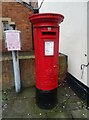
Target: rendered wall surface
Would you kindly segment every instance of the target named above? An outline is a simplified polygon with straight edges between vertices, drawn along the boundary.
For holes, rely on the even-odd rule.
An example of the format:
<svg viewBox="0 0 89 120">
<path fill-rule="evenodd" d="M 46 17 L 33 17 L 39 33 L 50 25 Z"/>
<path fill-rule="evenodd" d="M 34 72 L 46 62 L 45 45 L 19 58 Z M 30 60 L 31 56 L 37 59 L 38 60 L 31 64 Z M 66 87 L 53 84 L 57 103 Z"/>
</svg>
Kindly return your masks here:
<svg viewBox="0 0 89 120">
<path fill-rule="evenodd" d="M 81 70 L 81 64 L 87 64 L 89 62 L 87 58 L 88 57 L 87 48 L 87 14 L 88 16 L 87 9 L 87 2 L 83 2 L 83 0 L 78 2 L 79 1 L 75 1 L 75 2 L 71 0 L 66 2 L 61 0 L 60 1 L 60 2 L 57 0 L 49 2 L 46 0 L 45 0 L 40 10 L 40 13 L 49 12 L 59 13 L 64 15 L 65 18 L 64 19 L 63 23 L 61 23 L 61 30 L 59 47 L 60 52 L 68 56 L 68 72 L 81 82 L 87 86 L 89 86 L 87 83 L 87 69 L 85 66 L 84 71 Z M 40 5 L 41 0 L 38 0 Z M 82 73 L 82 71 L 83 72 L 83 76 Z M 84 55 L 86 54 L 87 56 Z"/>
</svg>

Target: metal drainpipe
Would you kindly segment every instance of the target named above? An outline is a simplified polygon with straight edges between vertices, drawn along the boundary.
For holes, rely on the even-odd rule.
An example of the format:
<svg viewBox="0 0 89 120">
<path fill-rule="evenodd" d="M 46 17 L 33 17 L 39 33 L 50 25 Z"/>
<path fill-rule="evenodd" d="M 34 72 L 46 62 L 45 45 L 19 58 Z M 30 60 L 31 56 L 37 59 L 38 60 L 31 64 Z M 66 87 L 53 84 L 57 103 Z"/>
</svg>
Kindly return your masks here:
<svg viewBox="0 0 89 120">
<path fill-rule="evenodd" d="M 31 25 L 32 31 L 32 50 L 34 50 L 34 33 L 33 24 Z M 33 13 L 35 14 L 39 13 L 39 9 L 37 8 L 38 9 L 33 9 Z"/>
<path fill-rule="evenodd" d="M 32 32 L 32 50 L 34 50 L 34 37 L 33 28 L 33 24 L 31 24 Z"/>
</svg>

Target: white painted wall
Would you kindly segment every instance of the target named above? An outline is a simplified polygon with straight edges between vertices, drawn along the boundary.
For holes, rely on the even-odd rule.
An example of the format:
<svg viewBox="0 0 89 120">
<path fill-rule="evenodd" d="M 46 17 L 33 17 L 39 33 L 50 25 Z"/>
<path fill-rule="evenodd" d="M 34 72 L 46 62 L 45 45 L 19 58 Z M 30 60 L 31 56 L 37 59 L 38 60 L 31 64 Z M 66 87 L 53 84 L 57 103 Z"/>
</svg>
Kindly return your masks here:
<svg viewBox="0 0 89 120">
<path fill-rule="evenodd" d="M 89 87 L 89 85 L 87 85 L 87 68 L 84 69 L 84 72 L 82 80 L 81 78 L 82 72 L 80 68 L 81 64 L 87 64 L 87 55 L 85 58 L 85 54 L 87 54 L 87 2 L 56 2 L 57 0 L 54 2 L 48 2 L 48 0 L 44 0 L 44 2 L 40 10 L 40 13 L 46 12 L 50 12 L 63 14 L 65 18 L 63 22 L 60 26 L 61 26 L 60 41 L 59 48 L 60 46 L 60 52 L 64 54 L 68 55 L 68 72 L 71 74 L 80 81 Z M 38 0 L 39 6 L 41 1 L 42 0 Z"/>
<path fill-rule="evenodd" d="M 87 60 L 89 63 L 89 51 L 88 53 L 89 49 L 89 21 L 88 23 L 89 19 L 89 2 L 88 0 L 87 9 L 87 53 L 88 55 Z M 87 81 L 89 87 L 89 79 L 88 81 L 89 75 L 89 68 L 88 66 L 87 73 Z"/>
</svg>

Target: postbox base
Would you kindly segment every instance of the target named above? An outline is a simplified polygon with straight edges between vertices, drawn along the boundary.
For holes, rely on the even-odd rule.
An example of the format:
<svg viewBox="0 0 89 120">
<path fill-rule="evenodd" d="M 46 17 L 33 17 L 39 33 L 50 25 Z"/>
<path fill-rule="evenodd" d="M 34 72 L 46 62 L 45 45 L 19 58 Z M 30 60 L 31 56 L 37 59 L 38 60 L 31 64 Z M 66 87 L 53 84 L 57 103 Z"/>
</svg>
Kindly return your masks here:
<svg viewBox="0 0 89 120">
<path fill-rule="evenodd" d="M 56 106 L 57 102 L 58 102 L 57 99 L 57 88 L 49 91 L 38 90 L 40 89 L 36 88 L 36 103 L 40 108 L 45 109 L 51 109 Z"/>
</svg>

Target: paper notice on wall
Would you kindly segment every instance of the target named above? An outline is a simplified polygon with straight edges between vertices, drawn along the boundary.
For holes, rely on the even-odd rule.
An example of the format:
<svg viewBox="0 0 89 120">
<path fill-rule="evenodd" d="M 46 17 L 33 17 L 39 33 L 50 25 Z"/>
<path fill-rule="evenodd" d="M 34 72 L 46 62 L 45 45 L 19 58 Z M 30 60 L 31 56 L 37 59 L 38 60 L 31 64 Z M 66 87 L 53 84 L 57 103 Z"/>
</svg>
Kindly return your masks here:
<svg viewBox="0 0 89 120">
<path fill-rule="evenodd" d="M 54 55 L 54 41 L 46 41 L 45 44 L 45 56 L 49 56 Z"/>
<path fill-rule="evenodd" d="M 6 33 L 6 37 L 7 47 L 8 51 L 21 50 L 20 36 L 20 34 L 18 33 L 12 32 L 8 32 Z"/>
</svg>

